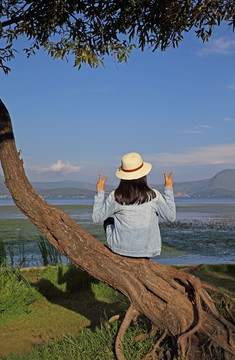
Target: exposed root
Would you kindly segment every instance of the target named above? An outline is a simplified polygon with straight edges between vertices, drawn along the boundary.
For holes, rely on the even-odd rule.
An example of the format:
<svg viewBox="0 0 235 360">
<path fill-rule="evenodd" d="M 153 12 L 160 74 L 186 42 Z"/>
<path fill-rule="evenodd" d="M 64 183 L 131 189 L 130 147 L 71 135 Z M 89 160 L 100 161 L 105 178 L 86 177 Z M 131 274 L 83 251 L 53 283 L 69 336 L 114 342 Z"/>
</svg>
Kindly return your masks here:
<svg viewBox="0 0 235 360">
<path fill-rule="evenodd" d="M 213 291 L 213 292 L 222 294 L 225 298 L 230 299 L 231 299 L 231 297 L 220 289 L 221 288 L 218 288 L 205 282 L 201 281 L 202 285 L 202 288 Z M 215 300 L 211 299 L 212 302 L 215 302 L 213 301 Z"/>
<path fill-rule="evenodd" d="M 220 347 L 226 352 L 232 355 L 234 355 L 234 345 L 229 343 L 230 339 L 226 340 L 226 342 L 222 341 L 221 340 L 216 331 L 212 334 L 206 331 L 205 327 L 203 330 L 204 332 L 210 339 L 214 346 L 215 346 L 215 344 Z M 229 338 L 229 333 L 228 336 Z"/>
<path fill-rule="evenodd" d="M 207 335 L 211 339 L 211 343 L 209 347 L 210 354 L 212 345 L 214 348 L 219 347 L 223 348 L 226 353 L 234 354 L 234 349 L 233 336 L 234 326 L 220 314 L 215 305 L 215 301 L 211 298 L 207 292 L 203 287 L 202 283 L 196 278 L 198 283 L 194 284 L 195 292 L 195 296 L 196 304 L 198 312 L 199 319 L 197 324 L 191 331 L 186 334 L 191 335 L 197 331 L 201 328 Z M 227 331 L 227 344 L 222 344 L 219 337 L 215 334 L 208 334 L 202 325 L 202 317 L 201 319 L 202 310 L 200 301 L 200 297 L 204 302 L 215 318 L 221 322 L 224 326 Z M 229 310 L 228 313 L 230 316 Z M 233 314 L 232 316 L 233 319 Z"/>
<path fill-rule="evenodd" d="M 179 270 L 186 273 L 190 273 L 195 271 L 199 269 L 203 264 L 200 264 L 190 267 L 177 269 Z"/>
<path fill-rule="evenodd" d="M 204 347 L 201 343 L 201 353 L 203 357 L 210 356 L 213 360 L 213 355 L 218 352 L 219 348 L 223 349 L 224 354 L 232 354 L 234 348 L 233 337 L 233 327 L 232 322 L 235 318 L 232 305 L 228 304 L 228 296 L 218 289 L 207 284 L 202 283 L 199 278 L 187 272 L 171 269 L 166 275 L 161 267 L 158 274 L 155 268 L 152 274 L 156 272 L 159 279 L 158 282 L 153 281 L 153 277 L 149 273 L 149 269 L 145 268 L 146 272 L 143 271 L 138 274 L 146 290 L 158 298 L 167 305 L 172 300 L 171 295 L 171 288 L 168 293 L 162 290 L 165 282 L 180 293 L 185 295 L 187 299 L 191 302 L 193 313 L 193 317 L 190 324 L 182 312 L 177 332 L 172 337 L 176 340 L 175 348 L 179 348 L 181 355 L 187 359 L 191 359 L 194 351 L 194 335 L 201 337 L 204 333 L 208 338 Z M 124 360 L 125 358 L 122 353 L 122 342 L 124 334 L 130 323 L 138 317 L 138 312 L 134 315 L 132 307 L 130 307 L 122 324 L 116 342 L 116 352 L 118 360 Z M 226 320 L 216 308 L 216 302 L 208 293 L 205 289 L 220 292 L 223 296 L 225 304 L 224 306 L 231 318 L 231 321 Z M 216 326 L 214 334 L 205 324 L 206 313 L 210 314 L 217 321 L 221 323 L 221 331 Z M 144 360 L 151 360 L 160 358 L 156 351 L 166 334 L 158 340 L 154 348 L 149 354 L 145 356 Z M 136 337 L 135 342 L 144 339 L 148 339 L 155 335 L 159 326 L 154 322 L 151 331 L 147 334 L 142 334 Z M 166 333 L 172 334 L 167 329 Z M 205 309 L 201 307 L 203 302 Z M 201 265 L 198 265 L 195 270 Z"/>
<path fill-rule="evenodd" d="M 199 295 L 200 293 L 202 299 L 208 307 L 212 313 L 225 327 L 227 331 L 228 335 L 228 345 L 225 350 L 231 352 L 231 350 L 235 345 L 232 341 L 234 328 L 233 328 L 232 324 L 223 317 L 216 308 L 214 304 L 214 303 L 211 302 L 211 299 L 209 295 L 204 289 L 200 289 L 199 291 Z M 214 338 L 210 336 L 211 339 L 220 346 L 222 345 L 220 343 L 219 345 L 217 338 Z"/>
<path fill-rule="evenodd" d="M 188 341 L 188 350 L 187 348 L 186 358 L 189 357 L 187 355 L 190 354 L 191 350 L 192 338 L 193 337 L 189 336 Z"/>
<path fill-rule="evenodd" d="M 211 360 L 213 357 L 212 349 L 213 343 L 212 341 L 211 341 L 208 348 L 210 354 Z"/>
<path fill-rule="evenodd" d="M 231 358 L 230 354 L 229 354 L 226 352 L 224 352 L 223 356 L 224 354 L 224 360 L 231 360 Z M 234 355 L 233 354 L 232 360 L 234 359 Z"/>
<path fill-rule="evenodd" d="M 152 273 L 159 277 L 163 280 L 174 289 L 177 290 L 183 294 L 185 294 L 185 290 L 184 287 L 177 282 L 176 283 L 175 279 L 174 275 L 170 276 L 169 272 L 166 276 L 166 274 L 165 272 L 161 272 L 160 273 L 159 268 L 157 272 L 154 265 L 154 263 L 150 265 L 151 267 Z M 173 268 L 170 270 L 174 270 Z"/>
<path fill-rule="evenodd" d="M 155 336 L 157 332 L 158 328 L 159 327 L 157 327 L 153 325 L 152 324 L 152 328 L 150 332 L 146 334 L 141 334 L 137 336 L 136 335 L 135 342 L 137 342 L 141 340 L 149 339 Z"/>
<path fill-rule="evenodd" d="M 118 332 L 115 343 L 115 350 L 116 356 L 118 360 L 126 360 L 122 352 L 123 346 L 123 339 L 125 332 L 129 326 L 132 320 L 136 318 L 139 314 L 139 313 L 131 304 L 127 311 Z"/>
<path fill-rule="evenodd" d="M 229 297 L 220 290 L 207 284 L 203 284 L 198 278 L 182 270 L 180 275 L 178 270 L 176 274 L 173 269 L 168 276 L 168 284 L 173 288 L 178 290 L 182 293 L 186 293 L 193 306 L 194 312 L 194 320 L 189 328 L 183 318 L 181 320 L 181 325 L 178 332 L 179 336 L 177 343 L 182 355 L 189 359 L 191 348 L 191 339 L 194 334 L 200 332 L 205 333 L 209 338 L 212 344 L 213 348 L 220 347 L 226 352 L 231 354 L 234 345 L 232 340 L 233 336 L 233 327 L 232 323 L 224 318 L 217 309 L 215 305 L 217 303 L 210 296 L 204 288 L 207 288 L 213 291 L 220 292 L 224 297 L 225 302 Z M 223 341 L 218 334 L 216 335 L 209 334 L 204 326 L 204 318 L 203 314 L 204 310 L 202 309 L 201 300 L 203 301 L 210 313 L 223 325 L 227 332 L 227 340 Z M 155 288 L 155 283 L 153 284 L 148 281 L 148 286 L 154 294 L 158 295 L 159 292 L 159 288 Z M 234 321 L 234 316 L 232 307 L 227 306 L 226 309 L 232 320 Z M 167 282 L 163 269 L 156 275 Z M 197 265 L 196 267 L 190 268 L 190 271 L 198 269 L 201 265 Z M 146 338 L 150 335 L 144 335 L 139 338 Z"/>
<path fill-rule="evenodd" d="M 202 350 L 203 358 L 205 358 L 206 354 L 206 350 L 205 350 L 207 345 L 210 341 L 209 337 L 206 342 L 202 345 Z"/>
<path fill-rule="evenodd" d="M 108 321 L 109 323 L 114 321 L 119 320 L 120 316 L 119 314 L 117 315 L 115 315 L 111 317 Z"/>
<path fill-rule="evenodd" d="M 132 318 L 133 323 L 137 322 L 137 321 L 139 314 L 138 312 L 133 318 L 133 320 Z"/>
<path fill-rule="evenodd" d="M 191 336 L 195 333 L 201 328 L 202 324 L 202 309 L 200 301 L 200 297 L 198 293 L 198 288 L 200 287 L 200 283 L 199 279 L 195 278 L 195 283 L 190 285 L 192 285 L 193 286 L 195 294 L 195 302 L 197 314 L 197 321 L 196 325 L 191 328 L 191 329 L 179 336 L 178 340 L 177 342 L 183 356 L 185 357 L 190 353 L 191 345 Z M 188 344 L 188 348 L 186 350 L 186 348 Z"/>
<path fill-rule="evenodd" d="M 205 289 L 201 288 L 199 291 L 199 293 L 202 299 L 205 303 L 208 308 L 214 316 L 218 317 L 219 315 L 219 313 L 215 306 L 215 302 L 210 296 Z"/>
<path fill-rule="evenodd" d="M 230 304 L 226 304 L 225 308 L 229 315 L 235 324 L 235 311 L 234 306 L 235 308 L 234 304 L 228 303 Z"/>
<path fill-rule="evenodd" d="M 167 329 L 165 329 L 162 335 L 158 340 L 153 349 L 153 350 L 144 357 L 143 360 L 157 360 L 158 358 L 157 353 L 156 355 L 156 351 L 162 341 L 166 336 L 168 332 Z"/>
</svg>

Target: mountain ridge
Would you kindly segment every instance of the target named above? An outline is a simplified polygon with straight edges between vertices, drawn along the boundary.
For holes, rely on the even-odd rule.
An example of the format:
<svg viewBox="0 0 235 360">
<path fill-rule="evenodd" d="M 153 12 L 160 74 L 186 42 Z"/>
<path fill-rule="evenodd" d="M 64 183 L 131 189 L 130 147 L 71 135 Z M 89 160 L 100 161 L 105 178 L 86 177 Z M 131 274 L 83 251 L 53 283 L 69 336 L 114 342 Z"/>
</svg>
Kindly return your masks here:
<svg viewBox="0 0 235 360">
<path fill-rule="evenodd" d="M 174 183 L 174 189 L 175 197 L 181 197 L 185 198 L 198 197 L 223 198 L 221 197 L 235 198 L 235 169 L 225 169 L 216 174 L 210 179 Z M 62 197 L 71 198 L 84 198 L 93 197 L 96 192 L 96 184 L 89 183 L 84 181 L 68 180 L 53 182 L 31 182 L 36 191 L 42 196 L 46 198 Z M 11 197 L 8 190 L 4 183 L 4 178 L 0 175 L 0 197 Z M 163 184 L 152 184 L 150 186 L 162 191 L 163 187 Z M 105 187 L 107 192 L 112 191 L 115 187 L 111 185 Z"/>
<path fill-rule="evenodd" d="M 174 190 L 175 194 L 182 193 L 182 197 L 220 197 L 218 198 L 225 197 L 235 197 L 235 169 L 227 169 L 221 171 L 213 176 L 213 177 L 209 179 L 189 182 L 182 182 L 174 184 Z"/>
</svg>

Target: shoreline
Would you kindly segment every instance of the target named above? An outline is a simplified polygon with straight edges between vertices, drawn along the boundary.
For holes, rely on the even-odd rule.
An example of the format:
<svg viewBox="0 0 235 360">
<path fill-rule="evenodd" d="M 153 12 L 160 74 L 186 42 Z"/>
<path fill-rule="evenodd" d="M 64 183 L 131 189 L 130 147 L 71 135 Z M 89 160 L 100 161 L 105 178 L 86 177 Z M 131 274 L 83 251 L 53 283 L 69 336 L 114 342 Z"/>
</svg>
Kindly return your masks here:
<svg viewBox="0 0 235 360">
<path fill-rule="evenodd" d="M 225 262 L 221 263 L 200 263 L 194 264 L 190 263 L 186 264 L 162 264 L 165 265 L 181 267 L 194 267 L 196 268 L 205 265 L 213 265 L 211 266 L 220 265 L 235 265 L 235 262 Z M 28 267 L 24 267 L 20 268 L 20 271 L 40 270 L 43 270 L 50 267 L 51 268 L 55 268 L 58 266 L 65 266 L 69 264 L 59 264 L 57 265 L 37 266 Z"/>
</svg>

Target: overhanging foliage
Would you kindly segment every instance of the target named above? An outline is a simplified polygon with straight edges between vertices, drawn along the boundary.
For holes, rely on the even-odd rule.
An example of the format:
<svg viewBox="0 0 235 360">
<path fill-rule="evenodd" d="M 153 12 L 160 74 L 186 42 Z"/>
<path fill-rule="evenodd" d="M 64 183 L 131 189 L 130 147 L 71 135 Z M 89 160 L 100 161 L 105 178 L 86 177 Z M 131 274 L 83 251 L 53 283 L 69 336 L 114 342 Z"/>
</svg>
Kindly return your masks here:
<svg viewBox="0 0 235 360">
<path fill-rule="evenodd" d="M 193 28 L 197 36 L 204 41 L 209 39 L 215 26 L 219 26 L 223 20 L 234 30 L 235 26 L 235 10 L 234 1 L 201 0 L 197 1 L 183 0 L 159 0 L 155 1 L 147 0 L 121 0 L 117 1 L 103 0 L 87 0 L 83 1 L 63 0 L 51 0 L 47 1 L 37 0 L 15 0 L 11 1 L 0 1 L 0 36 L 3 44 L 0 50 L 0 66 L 6 74 L 11 69 L 5 64 L 14 58 L 15 52 L 14 48 L 16 39 L 23 37 L 29 40 L 27 48 L 23 49 L 28 57 L 36 53 L 40 48 L 46 50 L 51 57 L 65 59 L 68 55 L 72 55 L 74 59 L 74 66 L 80 68 L 82 64 L 88 63 L 91 67 L 97 67 L 100 63 L 104 65 L 104 55 L 115 55 L 118 62 L 126 61 L 132 49 L 136 45 L 143 50 L 146 46 L 155 51 L 156 49 L 165 50 L 170 46 L 176 47 L 183 38 L 184 34 Z"/>
</svg>

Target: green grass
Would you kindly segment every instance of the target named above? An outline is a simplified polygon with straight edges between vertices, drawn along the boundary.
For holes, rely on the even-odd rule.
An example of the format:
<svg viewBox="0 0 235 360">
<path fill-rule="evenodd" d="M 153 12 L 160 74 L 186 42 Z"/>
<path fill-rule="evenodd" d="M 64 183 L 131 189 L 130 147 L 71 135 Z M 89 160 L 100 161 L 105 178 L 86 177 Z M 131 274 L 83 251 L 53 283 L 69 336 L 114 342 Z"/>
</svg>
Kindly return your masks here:
<svg viewBox="0 0 235 360">
<path fill-rule="evenodd" d="M 232 297 L 235 297 L 235 264 L 211 264 L 209 265 L 205 264 L 198 268 L 198 269 L 194 274 L 200 278 L 201 280 L 209 283 L 217 287 L 219 287 L 225 292 Z"/>
<path fill-rule="evenodd" d="M 38 300 L 38 295 L 37 293 L 30 284 L 20 273 L 19 268 L 13 270 L 12 268 L 2 266 L 0 269 L 0 314 L 3 318 L 3 315 L 10 313 L 14 315 L 18 313 L 25 312 L 29 311 L 28 305 Z"/>
<path fill-rule="evenodd" d="M 0 330 L 0 360 L 78 360 L 114 360 L 114 341 L 121 321 L 115 321 L 109 324 L 107 319 L 116 314 L 124 314 L 129 305 L 128 300 L 121 294 L 105 284 L 99 282 L 88 274 L 70 264 L 57 266 L 48 266 L 43 269 L 37 268 L 13 272 L 9 268 L 4 270 L 6 274 L 1 278 L 2 283 L 8 290 L 8 301 L 0 299 L 5 307 L 1 315 Z M 141 333 L 149 332 L 150 323 L 143 317 L 139 317 L 138 322 L 129 327 L 125 335 L 123 349 L 126 360 L 140 360 L 151 350 L 161 333 L 160 331 L 153 339 L 142 340 L 135 344 L 135 337 Z M 202 265 L 194 274 L 207 281 L 217 286 L 221 286 L 233 294 L 235 275 L 235 264 L 222 264 L 220 265 Z M 171 347 L 167 337 L 161 345 L 160 352 Z"/>
<path fill-rule="evenodd" d="M 10 300 L 8 303 L 3 297 L 4 310 L 1 315 L 0 328 L 0 355 L 7 355 L 11 351 L 18 353 L 23 353 L 27 351 L 35 345 L 47 342 L 50 342 L 54 339 L 61 341 L 64 335 L 73 336 L 86 327 L 90 327 L 90 332 L 100 325 L 100 322 L 114 315 L 125 313 L 128 306 L 128 302 L 125 297 L 118 292 L 106 285 L 99 282 L 83 271 L 71 264 L 66 266 L 48 266 L 43 269 L 35 268 L 28 271 L 22 270 L 17 276 L 9 269 L 5 270 L 13 277 L 17 285 L 16 290 L 21 291 L 20 295 L 15 291 L 9 292 Z M 12 284 L 7 277 L 3 277 L 9 285 L 10 289 Z M 30 297 L 33 293 L 34 298 Z"/>
<path fill-rule="evenodd" d="M 46 360 L 50 359 L 57 360 L 105 360 L 115 360 L 114 349 L 114 343 L 120 323 L 119 321 L 115 321 L 109 324 L 108 322 L 102 323 L 100 327 L 92 331 L 89 329 L 85 329 L 81 331 L 75 336 L 64 336 L 62 341 L 58 342 L 57 340 L 34 348 L 31 351 L 21 355 L 14 354 L 1 358 L 5 360 Z M 142 340 L 135 344 L 135 337 L 149 330 L 145 322 L 135 324 L 127 330 L 124 340 L 123 349 L 124 354 L 127 360 L 141 360 L 153 347 L 156 342 L 157 337 L 159 337 L 160 333 L 155 337 L 149 340 Z M 165 344 L 164 350 L 167 346 Z"/>
<path fill-rule="evenodd" d="M 67 296 L 90 289 L 92 282 L 98 282 L 87 273 L 78 268 L 72 264 L 66 265 L 58 265 L 54 267 L 48 266 L 44 269 L 39 272 L 40 278 L 36 283 L 32 282 L 38 291 L 44 296 L 50 299 L 60 296 Z M 31 274 L 35 274 L 35 270 L 30 271 L 24 275 L 31 279 Z"/>
</svg>

